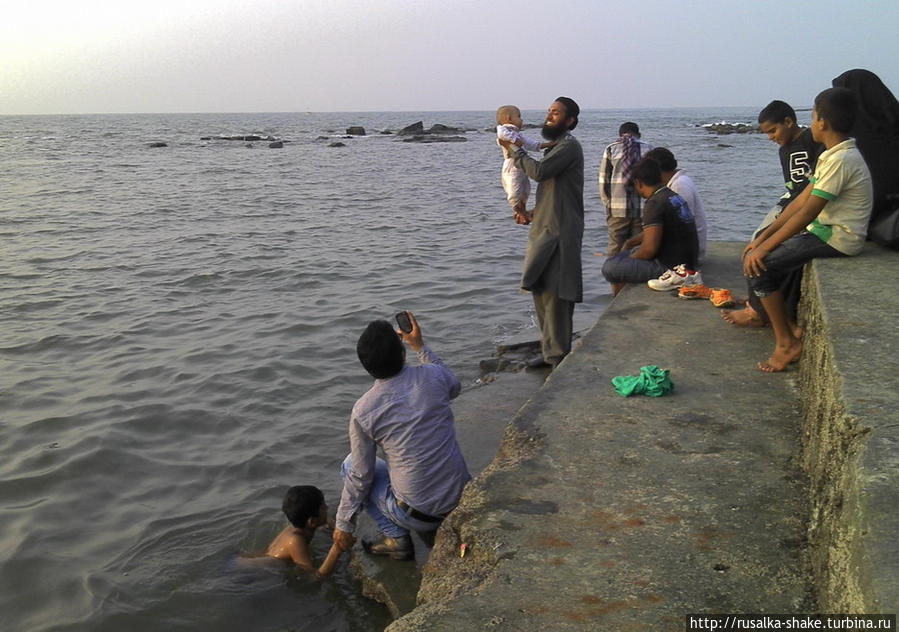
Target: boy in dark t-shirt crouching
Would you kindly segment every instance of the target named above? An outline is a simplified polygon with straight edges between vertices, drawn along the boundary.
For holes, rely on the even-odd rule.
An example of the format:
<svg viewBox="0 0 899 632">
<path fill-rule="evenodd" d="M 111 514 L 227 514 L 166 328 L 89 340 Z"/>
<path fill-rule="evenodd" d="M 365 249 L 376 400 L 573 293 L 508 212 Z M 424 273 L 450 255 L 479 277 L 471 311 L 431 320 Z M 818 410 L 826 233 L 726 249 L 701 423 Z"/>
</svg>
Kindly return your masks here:
<svg viewBox="0 0 899 632">
<path fill-rule="evenodd" d="M 664 271 L 682 265 L 691 271 L 696 269 L 698 253 L 698 239 L 693 214 L 686 202 L 678 195 L 663 185 L 660 167 L 654 160 L 643 159 L 632 168 L 632 179 L 635 190 L 646 200 L 642 214 L 643 232 L 626 241 L 624 251 L 608 259 L 603 265 L 602 274 L 612 285 L 613 294 L 617 295 L 626 283 L 641 283 L 660 276 Z"/>
</svg>

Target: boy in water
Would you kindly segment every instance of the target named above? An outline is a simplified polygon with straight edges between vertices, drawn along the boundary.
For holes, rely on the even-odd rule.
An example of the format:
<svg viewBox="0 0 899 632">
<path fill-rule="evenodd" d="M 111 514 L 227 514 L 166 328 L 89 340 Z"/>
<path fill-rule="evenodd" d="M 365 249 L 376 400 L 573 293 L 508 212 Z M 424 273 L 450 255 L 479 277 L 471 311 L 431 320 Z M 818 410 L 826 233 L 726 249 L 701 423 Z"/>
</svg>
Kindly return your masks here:
<svg viewBox="0 0 899 632">
<path fill-rule="evenodd" d="M 513 210 L 516 223 L 523 224 L 531 223 L 526 213 L 525 206 L 530 193 L 530 181 L 523 169 L 517 167 L 514 161 L 510 156 L 510 150 L 501 145 L 504 158 L 501 173 L 501 182 L 509 203 Z M 496 111 L 496 119 L 497 145 L 501 139 L 519 145 L 528 151 L 535 151 L 552 147 L 556 144 L 552 142 L 541 143 L 536 140 L 524 137 L 520 131 L 523 125 L 519 108 L 513 105 L 503 105 Z"/>
<path fill-rule="evenodd" d="M 857 99 L 854 93 L 844 88 L 831 88 L 820 93 L 815 99 L 810 129 L 814 140 L 823 144 L 826 149 L 820 156 L 813 176 L 802 192 L 771 225 L 760 232 L 743 251 L 743 270 L 755 295 L 760 298 L 775 334 L 775 349 L 767 361 L 758 363 L 759 370 L 769 372 L 782 371 L 801 356 L 800 331 L 787 312 L 782 287 L 785 276 L 814 258 L 856 255 L 863 249 L 872 206 L 873 194 L 870 172 L 853 139 L 848 136 L 856 117 Z"/>
<path fill-rule="evenodd" d="M 314 565 L 309 550 L 309 544 L 317 528 L 329 524 L 327 513 L 328 508 L 321 491 L 315 486 L 293 486 L 287 492 L 282 503 L 282 508 L 290 523 L 271 543 L 266 550 L 266 555 L 278 559 L 289 560 L 305 571 L 324 577 L 332 573 L 340 556 L 345 551 L 335 541 L 326 558 L 317 570 Z"/>
<path fill-rule="evenodd" d="M 759 130 L 779 146 L 779 154 L 786 191 L 764 219 L 753 236 L 755 237 L 778 217 L 786 207 L 802 193 L 815 169 L 818 159 L 825 146 L 815 141 L 809 128 L 802 128 L 797 124 L 795 110 L 786 102 L 774 100 L 761 110 L 758 116 Z M 745 309 L 733 311 L 725 310 L 721 316 L 729 323 L 744 327 L 765 327 L 769 321 L 760 300 L 750 290 Z M 802 267 L 787 276 L 782 287 L 790 319 L 795 321 L 802 276 Z"/>
</svg>

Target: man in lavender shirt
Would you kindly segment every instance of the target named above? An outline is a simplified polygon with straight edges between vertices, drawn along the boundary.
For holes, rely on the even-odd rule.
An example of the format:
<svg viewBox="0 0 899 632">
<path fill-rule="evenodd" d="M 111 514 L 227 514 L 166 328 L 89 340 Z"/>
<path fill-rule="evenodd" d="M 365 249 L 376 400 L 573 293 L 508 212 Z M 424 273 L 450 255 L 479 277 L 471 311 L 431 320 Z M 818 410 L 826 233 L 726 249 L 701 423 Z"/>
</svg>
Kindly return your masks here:
<svg viewBox="0 0 899 632">
<path fill-rule="evenodd" d="M 387 555 L 394 559 L 413 559 L 414 553 L 409 531 L 432 535 L 444 518 L 457 504 L 470 475 L 456 439 L 450 401 L 460 393 L 460 382 L 439 357 L 424 345 L 418 323 L 410 312 L 411 332 L 395 331 L 388 322 L 381 320 L 370 323 L 357 342 L 357 353 L 363 366 L 377 381 L 354 405 L 349 426 L 350 452 L 342 467 L 344 485 L 337 513 L 333 540 L 342 547 L 352 547 L 356 515 L 363 507 L 376 522 L 382 537 L 374 542 L 362 542 L 370 554 Z M 403 342 L 418 354 L 420 366 L 406 365 Z M 384 451 L 386 462 L 375 455 L 379 447 Z"/>
</svg>

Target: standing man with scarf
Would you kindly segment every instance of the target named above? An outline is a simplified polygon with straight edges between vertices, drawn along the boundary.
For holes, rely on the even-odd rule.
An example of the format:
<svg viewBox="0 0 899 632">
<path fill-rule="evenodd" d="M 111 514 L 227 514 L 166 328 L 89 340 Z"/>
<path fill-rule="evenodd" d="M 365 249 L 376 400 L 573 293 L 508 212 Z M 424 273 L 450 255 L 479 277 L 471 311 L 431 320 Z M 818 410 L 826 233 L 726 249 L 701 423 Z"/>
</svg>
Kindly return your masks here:
<svg viewBox="0 0 899 632">
<path fill-rule="evenodd" d="M 581 250 L 584 222 L 583 186 L 584 180 L 584 157 L 581 145 L 570 133 L 578 124 L 579 106 L 569 97 L 559 97 L 550 105 L 541 134 L 549 141 L 555 141 L 555 145 L 547 149 L 541 161 L 534 160 L 519 146 L 518 151 L 510 151 L 510 156 L 529 177 L 537 182 L 536 205 L 532 213 L 517 212 L 515 218 L 517 224 L 531 224 L 520 287 L 531 292 L 542 335 L 542 358 L 532 363 L 532 367 L 555 366 L 570 352 L 574 304 L 582 301 L 582 279 Z M 499 141 L 511 150 L 511 142 Z"/>
<path fill-rule="evenodd" d="M 630 181 L 632 167 L 653 147 L 640 139 L 641 135 L 637 123 L 625 122 L 619 128 L 619 138 L 605 149 L 599 169 L 599 191 L 603 204 L 607 207 L 608 245 L 606 254 L 609 258 L 620 252 L 625 241 L 641 232 L 641 211 L 642 199 Z"/>
</svg>

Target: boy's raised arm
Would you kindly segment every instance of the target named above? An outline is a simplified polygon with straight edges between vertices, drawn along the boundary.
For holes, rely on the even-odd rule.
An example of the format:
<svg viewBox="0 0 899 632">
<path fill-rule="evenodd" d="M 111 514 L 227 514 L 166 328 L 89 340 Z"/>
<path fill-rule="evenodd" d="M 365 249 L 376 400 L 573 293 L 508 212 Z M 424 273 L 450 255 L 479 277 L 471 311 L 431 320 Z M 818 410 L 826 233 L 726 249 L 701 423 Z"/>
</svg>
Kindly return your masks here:
<svg viewBox="0 0 899 632">
<path fill-rule="evenodd" d="M 287 543 L 286 548 L 294 564 L 303 570 L 312 573 L 316 572 L 313 562 L 309 554 L 308 545 L 303 537 L 298 536 L 293 538 Z"/>
<path fill-rule="evenodd" d="M 320 577 L 326 577 L 332 574 L 343 551 L 335 541 L 332 545 L 325 559 L 315 574 Z"/>
</svg>

